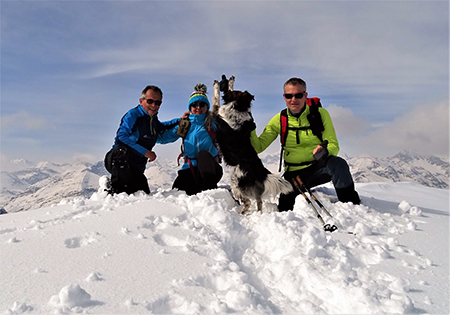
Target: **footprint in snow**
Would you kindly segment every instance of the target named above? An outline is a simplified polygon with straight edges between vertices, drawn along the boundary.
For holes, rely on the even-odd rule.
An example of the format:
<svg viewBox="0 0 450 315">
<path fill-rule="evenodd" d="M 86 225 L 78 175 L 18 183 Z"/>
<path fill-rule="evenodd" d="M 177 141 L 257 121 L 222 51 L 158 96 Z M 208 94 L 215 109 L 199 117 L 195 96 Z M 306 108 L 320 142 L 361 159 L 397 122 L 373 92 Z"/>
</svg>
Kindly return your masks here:
<svg viewBox="0 0 450 315">
<path fill-rule="evenodd" d="M 173 236 L 165 234 L 157 234 L 153 236 L 153 238 L 158 245 L 162 246 L 179 247 L 186 246 L 187 243 L 186 240 L 179 239 Z"/>
<path fill-rule="evenodd" d="M 79 248 L 81 246 L 81 242 L 79 237 L 72 237 L 74 238 L 69 238 L 65 240 L 65 246 L 68 248 Z"/>
</svg>

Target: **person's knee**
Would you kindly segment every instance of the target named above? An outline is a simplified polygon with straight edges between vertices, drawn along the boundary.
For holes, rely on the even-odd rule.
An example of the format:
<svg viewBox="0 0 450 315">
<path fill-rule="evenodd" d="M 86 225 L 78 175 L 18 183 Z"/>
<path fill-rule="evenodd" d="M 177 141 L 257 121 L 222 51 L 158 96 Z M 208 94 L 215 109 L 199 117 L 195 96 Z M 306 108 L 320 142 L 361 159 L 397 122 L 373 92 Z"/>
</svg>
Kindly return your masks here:
<svg viewBox="0 0 450 315">
<path fill-rule="evenodd" d="M 202 150 L 198 152 L 197 155 L 196 159 L 199 160 L 206 160 L 213 159 L 213 158 L 210 152 L 209 152 L 205 150 Z"/>
<path fill-rule="evenodd" d="M 333 156 L 329 158 L 327 162 L 327 167 L 332 173 L 336 173 L 338 171 L 345 171 L 349 170 L 349 167 L 347 161 L 342 158 L 337 156 Z"/>
</svg>

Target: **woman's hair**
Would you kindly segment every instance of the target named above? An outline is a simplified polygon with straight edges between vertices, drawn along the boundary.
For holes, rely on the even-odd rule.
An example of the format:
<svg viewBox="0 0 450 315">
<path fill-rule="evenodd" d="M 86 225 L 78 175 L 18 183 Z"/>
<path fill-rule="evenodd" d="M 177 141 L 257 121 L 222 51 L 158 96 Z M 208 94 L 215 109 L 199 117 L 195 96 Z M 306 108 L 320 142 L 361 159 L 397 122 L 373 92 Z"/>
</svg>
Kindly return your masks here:
<svg viewBox="0 0 450 315">
<path fill-rule="evenodd" d="M 214 121 L 212 113 L 208 107 L 207 113 L 206 111 L 206 116 L 204 124 L 204 126 L 207 130 L 212 128 L 213 126 L 213 121 Z"/>
</svg>

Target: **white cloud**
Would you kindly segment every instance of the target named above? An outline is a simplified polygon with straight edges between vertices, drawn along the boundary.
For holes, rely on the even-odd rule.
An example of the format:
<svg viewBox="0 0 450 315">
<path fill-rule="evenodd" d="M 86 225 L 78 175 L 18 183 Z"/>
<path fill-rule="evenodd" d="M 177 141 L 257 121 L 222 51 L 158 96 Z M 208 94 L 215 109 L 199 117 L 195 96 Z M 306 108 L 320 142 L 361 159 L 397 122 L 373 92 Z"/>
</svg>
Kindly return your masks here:
<svg viewBox="0 0 450 315">
<path fill-rule="evenodd" d="M 341 107 L 337 105 L 331 105 L 327 106 L 327 110 L 330 114 L 332 118 L 335 129 L 338 136 L 344 137 L 349 136 L 353 136 L 356 134 L 363 134 L 371 128 L 371 123 L 368 121 L 361 118 L 355 116 L 353 112 L 348 108 Z"/>
<path fill-rule="evenodd" d="M 369 138 L 370 142 L 375 143 L 382 140 L 384 145 L 397 151 L 404 150 L 408 150 L 422 154 L 449 155 L 449 104 L 447 100 L 437 103 L 422 104 L 415 107 L 404 115 L 394 120 L 393 122 L 378 130 Z"/>
<path fill-rule="evenodd" d="M 2 110 L 11 113 L 17 109 L 17 96 L 26 88 L 40 105 L 32 109 L 40 114 L 38 118 L 25 111 L 1 117 L 3 147 L 9 151 L 24 138 L 41 139 L 48 154 L 62 149 L 67 134 L 75 135 L 66 151 L 92 151 L 98 138 L 85 135 L 105 135 L 105 126 L 115 131 L 121 114 L 137 100 L 128 98 L 131 90 L 137 93 L 149 81 L 162 87 L 165 94 L 165 104 L 160 117 L 171 118 L 185 110 L 187 96 L 196 82 L 211 83 L 223 73 L 237 76 L 237 88 L 247 89 L 256 96 L 255 118 L 260 126 L 280 110 L 282 83 L 290 77 L 297 76 L 306 79 L 310 93 L 341 106 L 328 106 L 344 151 L 352 144 L 357 153 L 408 146 L 395 141 L 394 137 L 414 139 L 413 146 L 427 147 L 421 143 L 431 144 L 437 136 L 428 131 L 410 130 L 407 137 L 403 132 L 413 127 L 400 120 L 395 124 L 403 124 L 402 130 L 394 130 L 395 126 L 387 121 L 410 109 L 410 103 L 427 101 L 430 95 L 439 98 L 448 97 L 448 3 L 444 1 L 174 1 L 144 1 L 88 2 L 79 1 L 61 4 L 57 2 L 9 2 L 2 6 L 2 22 L 9 34 L 2 42 L 2 73 Z M 67 116 L 71 119 L 70 124 L 54 124 Z M 92 117 L 101 117 L 100 123 L 88 123 Z M 38 131 L 47 126 L 54 129 L 44 134 Z M 392 130 L 394 135 L 381 134 L 381 130 Z"/>
<path fill-rule="evenodd" d="M 297 76 L 317 74 L 324 83 L 332 84 L 337 89 L 351 93 L 411 93 L 420 87 L 442 85 L 442 80 L 448 79 L 448 64 L 443 64 L 448 58 L 448 18 L 441 11 L 449 6 L 438 2 L 305 2 L 232 2 L 226 4 L 222 2 L 189 2 L 185 3 L 169 2 L 157 6 L 160 16 L 152 19 L 152 24 L 146 24 L 152 36 L 144 36 L 132 45 L 102 45 L 93 50 L 76 51 L 76 61 L 90 63 L 88 78 L 131 72 L 136 73 L 148 72 L 194 75 L 220 69 L 236 68 L 256 71 L 261 77 L 271 71 L 285 73 L 289 71 L 298 72 Z M 138 15 L 151 12 L 152 4 L 141 11 Z M 119 6 L 134 17 L 130 6 Z M 129 38 L 139 38 L 136 32 L 130 31 Z M 125 20 L 112 14 L 111 19 Z M 163 23 L 169 23 L 168 27 L 158 27 Z M 172 25 L 180 25 L 176 30 Z M 143 25 L 136 28 L 142 31 Z"/>
<path fill-rule="evenodd" d="M 36 131 L 46 129 L 48 125 L 46 118 L 30 114 L 28 111 L 22 110 L 13 114 L 5 115 L 1 115 L 1 125 L 2 135 L 22 134 L 25 132 Z"/>
<path fill-rule="evenodd" d="M 444 101 L 417 105 L 403 115 L 390 122 L 377 127 L 371 126 L 375 130 L 353 129 L 354 133 L 352 135 L 352 128 L 344 124 L 358 125 L 355 120 L 359 120 L 353 114 L 346 109 L 342 110 L 337 110 L 332 108 L 331 112 L 338 115 L 333 118 L 339 139 L 343 139 L 346 144 L 345 152 L 365 152 L 376 156 L 393 154 L 403 150 L 407 150 L 424 155 L 436 155 L 449 158 L 449 106 L 448 99 Z M 364 134 L 364 131 L 369 132 L 369 134 Z"/>
</svg>

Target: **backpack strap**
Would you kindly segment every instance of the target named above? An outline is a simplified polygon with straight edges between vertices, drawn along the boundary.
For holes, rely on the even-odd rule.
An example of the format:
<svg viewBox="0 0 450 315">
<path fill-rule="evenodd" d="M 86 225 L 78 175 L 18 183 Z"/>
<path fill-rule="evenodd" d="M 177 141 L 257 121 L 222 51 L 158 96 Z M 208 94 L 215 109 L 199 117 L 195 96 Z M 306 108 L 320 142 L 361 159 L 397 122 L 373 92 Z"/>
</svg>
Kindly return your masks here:
<svg viewBox="0 0 450 315">
<path fill-rule="evenodd" d="M 323 107 L 320 101 L 320 98 L 316 97 L 312 97 L 314 98 L 307 98 L 306 102 L 307 104 L 310 108 L 310 112 L 307 117 L 308 120 L 310 124 L 310 128 L 314 135 L 318 137 L 321 142 L 323 142 L 322 133 L 324 130 L 324 128 L 321 116 L 319 112 L 319 107 Z"/>
<path fill-rule="evenodd" d="M 281 171 L 283 160 L 284 149 L 289 130 L 295 130 L 295 131 L 312 129 L 308 126 L 302 127 L 289 127 L 288 124 L 288 120 L 287 107 L 280 112 L 280 134 L 281 150 L 280 155 L 279 170 L 277 171 L 281 172 Z M 299 144 L 299 136 L 297 131 L 297 144 L 298 142 Z M 284 161 L 284 162 L 286 166 L 286 162 Z"/>
<path fill-rule="evenodd" d="M 281 129 L 280 132 L 280 139 L 282 147 L 285 145 L 288 132 L 288 122 L 287 107 L 280 112 Z"/>
<path fill-rule="evenodd" d="M 179 167 L 180 165 L 180 160 L 182 156 L 183 158 L 184 152 L 184 141 L 188 131 L 189 131 L 191 124 L 189 120 L 190 119 L 181 119 L 179 122 L 179 127 L 176 133 L 176 134 L 182 138 L 182 143 L 180 149 L 181 152 L 180 153 L 177 159 L 177 163 Z"/>
<path fill-rule="evenodd" d="M 281 172 L 282 163 L 283 161 L 284 147 L 285 145 L 288 132 L 288 122 L 287 107 L 280 112 L 280 136 L 281 148 L 280 155 L 279 170 L 277 171 Z"/>
<path fill-rule="evenodd" d="M 222 157 L 223 155 L 218 142 L 216 136 L 214 129 L 212 125 L 211 125 L 207 128 L 206 129 L 212 140 L 214 145 L 216 148 L 218 152 L 217 158 L 217 162 L 220 163 L 222 162 Z"/>
</svg>

